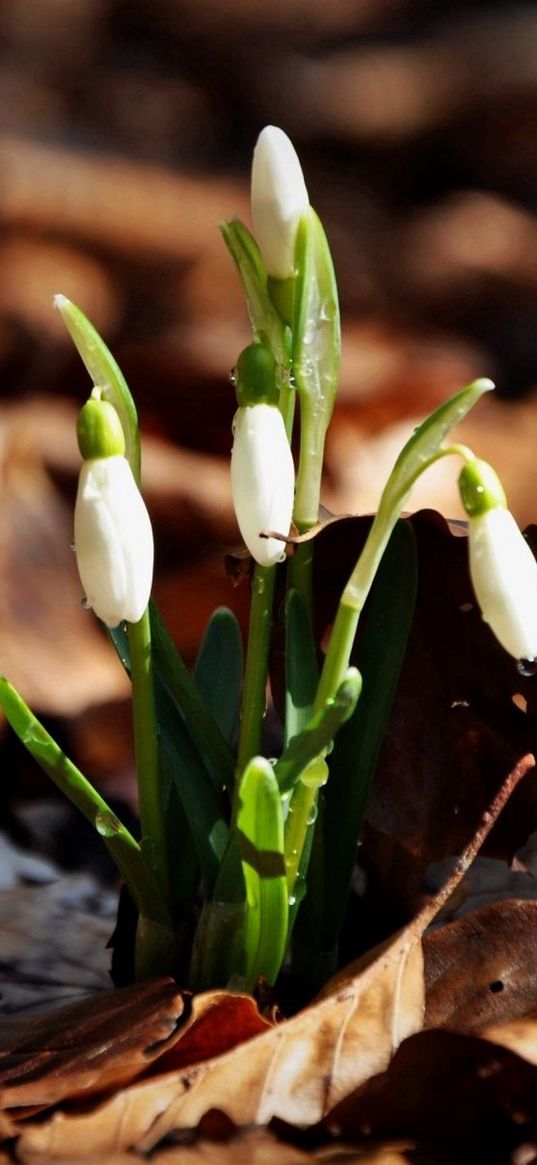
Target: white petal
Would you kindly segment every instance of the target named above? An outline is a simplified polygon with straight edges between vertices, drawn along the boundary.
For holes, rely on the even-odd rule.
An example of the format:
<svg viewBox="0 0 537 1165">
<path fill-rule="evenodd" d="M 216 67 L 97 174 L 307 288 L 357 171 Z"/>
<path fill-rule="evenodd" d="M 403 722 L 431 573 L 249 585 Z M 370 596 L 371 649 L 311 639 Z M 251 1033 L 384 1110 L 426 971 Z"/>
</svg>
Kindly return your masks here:
<svg viewBox="0 0 537 1165">
<path fill-rule="evenodd" d="M 299 160 L 291 141 L 281 129 L 268 125 L 260 134 L 254 151 L 251 180 L 251 208 L 254 234 L 262 254 L 268 274 L 279 279 L 289 278 L 293 274 L 296 235 L 300 218 L 309 208 L 309 200 Z"/>
<path fill-rule="evenodd" d="M 470 570 L 473 585 L 483 618 L 489 625 L 503 647 L 517 659 L 533 659 L 537 657 L 537 562 L 510 512 L 502 507 L 496 507 L 470 520 L 469 525 Z"/>
<path fill-rule="evenodd" d="M 240 408 L 236 415 L 234 427 L 234 442 L 231 460 L 231 483 L 236 516 L 242 536 L 251 554 L 260 565 L 271 566 L 284 556 L 285 543 L 273 538 L 259 538 L 260 532 L 272 530 L 287 536 L 291 524 L 294 496 L 294 464 L 282 416 L 278 409 L 265 403 L 249 407 Z"/>
<path fill-rule="evenodd" d="M 129 464 L 122 455 L 107 458 L 84 461 L 80 475 L 75 510 L 75 545 L 79 574 L 88 602 L 95 612 L 111 628 L 123 621 L 138 622 L 149 602 L 153 570 L 153 538 L 150 520 L 143 500 L 134 480 Z"/>
</svg>

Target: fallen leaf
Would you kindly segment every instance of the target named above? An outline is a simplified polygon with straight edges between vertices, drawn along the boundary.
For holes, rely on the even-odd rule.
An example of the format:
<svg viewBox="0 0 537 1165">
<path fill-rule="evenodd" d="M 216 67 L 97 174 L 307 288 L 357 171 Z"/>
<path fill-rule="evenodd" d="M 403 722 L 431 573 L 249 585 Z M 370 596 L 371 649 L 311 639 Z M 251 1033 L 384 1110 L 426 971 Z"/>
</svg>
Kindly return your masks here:
<svg viewBox="0 0 537 1165">
<path fill-rule="evenodd" d="M 537 1133 L 536 1112 L 537 1068 L 512 1052 L 477 1037 L 440 1030 L 431 1030 L 414 1035 L 404 1042 L 396 1053 L 388 1071 L 371 1080 L 329 1114 L 321 1127 L 336 1137 L 362 1144 L 369 1139 L 378 1140 L 399 1137 L 415 1138 L 418 1143 L 443 1154 L 442 1159 L 486 1161 L 490 1165 L 501 1165 L 510 1160 L 512 1151 L 523 1142 L 531 1141 Z"/>
<path fill-rule="evenodd" d="M 424 941 L 426 986 L 426 1027 L 445 1027 L 462 1032 L 475 1032 L 484 1026 L 525 1016 L 537 1007 L 537 901 L 500 901 L 469 914 L 426 935 Z"/>
<path fill-rule="evenodd" d="M 416 927 L 401 934 L 352 981 L 286 1022 L 211 1060 L 146 1080 L 125 1089 L 93 1111 L 80 1114 L 54 1113 L 46 1124 L 29 1123 L 21 1130 L 20 1151 L 71 1160 L 81 1142 L 90 1146 L 95 1155 L 136 1147 L 145 1153 L 175 1129 L 195 1127 L 208 1109 L 221 1108 L 237 1125 L 266 1124 L 274 1115 L 300 1126 L 315 1123 L 360 1082 L 387 1065 L 397 1040 L 420 1028 L 423 1014 L 422 955 Z"/>
<path fill-rule="evenodd" d="M 511 1021 L 507 1023 L 486 1025 L 479 1033 L 482 1038 L 511 1050 L 524 1059 L 537 1066 L 537 1012 L 520 1019 Z"/>
<path fill-rule="evenodd" d="M 3 1108 L 47 1107 L 67 1097 L 87 1096 L 122 1086 L 145 1071 L 151 1060 L 160 1055 L 167 1040 L 175 1033 L 183 1008 L 183 999 L 172 980 L 159 980 L 118 990 L 114 989 L 94 997 L 43 1015 L 29 1017 L 17 1016 L 5 1018 L 0 1038 L 0 1087 Z"/>
</svg>

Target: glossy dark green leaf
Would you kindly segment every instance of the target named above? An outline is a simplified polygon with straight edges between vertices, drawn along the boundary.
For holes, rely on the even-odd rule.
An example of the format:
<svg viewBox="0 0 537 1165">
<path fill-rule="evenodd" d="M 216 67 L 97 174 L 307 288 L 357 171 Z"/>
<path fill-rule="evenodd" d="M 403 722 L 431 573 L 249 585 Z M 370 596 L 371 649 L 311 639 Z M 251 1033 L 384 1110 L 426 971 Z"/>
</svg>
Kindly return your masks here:
<svg viewBox="0 0 537 1165">
<path fill-rule="evenodd" d="M 317 826 L 323 831 L 321 851 L 324 868 L 322 875 L 311 868 L 308 877 L 308 892 L 302 916 L 298 921 L 295 939 L 306 945 L 311 969 L 311 950 L 316 947 L 320 954 L 321 974 L 325 974 L 329 951 L 335 961 L 339 935 L 344 916 L 357 849 L 368 797 L 389 718 L 412 621 L 416 594 L 417 572 L 415 537 L 410 522 L 400 520 L 395 528 L 385 553 L 371 593 L 363 638 L 353 656 L 363 676 L 363 691 L 356 709 L 336 738 L 330 761 L 330 777 L 323 791 L 324 809 Z"/>
<path fill-rule="evenodd" d="M 192 739 L 207 767 L 217 790 L 225 786 L 230 788 L 234 782 L 235 760 L 234 755 L 219 726 L 211 714 L 169 634 L 156 605 L 151 600 L 150 605 L 153 663 L 155 671 L 168 691 L 172 699 L 180 711 Z"/>
<path fill-rule="evenodd" d="M 285 710 L 285 740 L 286 744 L 305 728 L 310 719 L 318 683 L 318 671 L 317 654 L 309 614 L 303 596 L 294 588 L 288 592 L 285 605 L 285 620 L 286 652 L 285 671 L 286 675 Z"/>
<path fill-rule="evenodd" d="M 241 631 L 236 616 L 229 609 L 222 607 L 213 613 L 204 636 L 198 655 L 194 671 L 194 680 L 202 698 L 224 738 L 231 744 L 237 726 L 240 704 L 241 687 L 243 668 L 243 652 Z"/>
<path fill-rule="evenodd" d="M 155 668 L 155 697 L 160 746 L 164 757 L 163 771 L 174 781 L 194 842 L 206 891 L 211 892 L 227 843 L 228 832 L 220 796 L 211 780 L 203 759 L 192 740 L 179 710 L 157 668 Z M 170 856 L 170 864 L 174 879 L 182 880 L 181 866 L 185 853 L 181 823 L 177 821 L 176 841 Z M 119 627 L 108 632 L 125 667 L 129 672 L 129 654 L 127 633 Z M 190 877 L 187 870 L 184 877 Z"/>
</svg>

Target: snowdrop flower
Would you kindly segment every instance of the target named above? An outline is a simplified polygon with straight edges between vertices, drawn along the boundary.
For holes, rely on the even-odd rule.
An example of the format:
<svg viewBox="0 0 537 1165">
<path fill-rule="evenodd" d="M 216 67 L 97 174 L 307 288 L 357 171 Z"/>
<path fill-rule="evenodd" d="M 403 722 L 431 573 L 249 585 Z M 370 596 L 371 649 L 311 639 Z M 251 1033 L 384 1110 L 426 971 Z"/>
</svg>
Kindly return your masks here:
<svg viewBox="0 0 537 1165">
<path fill-rule="evenodd" d="M 533 661 L 537 656 L 537 563 L 512 514 L 508 509 L 503 488 L 493 469 L 485 462 L 477 459 L 466 464 L 459 477 L 459 487 L 462 500 L 469 517 L 469 538 L 470 572 L 473 586 L 482 615 L 505 650 L 519 661 Z"/>
<path fill-rule="evenodd" d="M 153 537 L 149 516 L 128 462 L 124 456 L 124 437 L 118 415 L 112 405 L 100 399 L 100 390 L 96 388 L 81 412 L 77 428 L 80 450 L 85 460 L 80 473 L 74 518 L 76 555 L 79 574 L 88 604 L 108 627 L 114 627 L 124 621 L 138 623 L 148 605 L 153 575 Z"/>
<path fill-rule="evenodd" d="M 260 537 L 261 533 L 272 530 L 287 536 L 291 524 L 294 496 L 294 465 L 282 415 L 276 403 L 275 360 L 270 350 L 260 343 L 254 343 L 243 351 L 237 363 L 236 382 L 239 405 L 234 421 L 234 440 L 231 459 L 231 482 L 234 507 L 241 534 L 253 558 L 262 566 L 271 566 L 283 558 L 285 547 L 280 539 Z"/>
<path fill-rule="evenodd" d="M 291 141 L 281 129 L 268 125 L 260 134 L 254 151 L 251 178 L 251 209 L 254 233 L 262 255 L 268 275 L 279 280 L 289 279 L 294 273 L 294 257 L 296 237 L 300 219 L 309 209 L 309 200 L 299 160 Z"/>
</svg>

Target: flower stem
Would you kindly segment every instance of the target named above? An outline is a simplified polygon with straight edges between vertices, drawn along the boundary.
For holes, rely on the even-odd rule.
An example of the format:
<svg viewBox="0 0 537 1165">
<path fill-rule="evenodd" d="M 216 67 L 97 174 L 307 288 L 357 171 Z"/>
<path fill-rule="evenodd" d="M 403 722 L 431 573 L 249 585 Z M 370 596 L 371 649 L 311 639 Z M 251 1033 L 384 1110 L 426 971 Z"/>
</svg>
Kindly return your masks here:
<svg viewBox="0 0 537 1165">
<path fill-rule="evenodd" d="M 134 743 L 138 781 L 139 805 L 142 834 L 142 849 L 148 863 L 152 868 L 165 901 L 169 900 L 169 879 L 166 837 L 159 768 L 159 758 L 149 613 L 147 609 L 139 622 L 127 625 L 130 649 L 132 686 Z"/>
<path fill-rule="evenodd" d="M 248 643 L 241 704 L 241 721 L 237 763 L 237 770 L 240 775 L 251 758 L 260 752 L 263 723 L 266 706 L 266 691 L 275 577 L 275 566 L 267 567 L 256 565 L 253 574 Z"/>
</svg>

